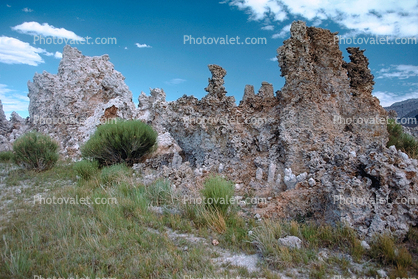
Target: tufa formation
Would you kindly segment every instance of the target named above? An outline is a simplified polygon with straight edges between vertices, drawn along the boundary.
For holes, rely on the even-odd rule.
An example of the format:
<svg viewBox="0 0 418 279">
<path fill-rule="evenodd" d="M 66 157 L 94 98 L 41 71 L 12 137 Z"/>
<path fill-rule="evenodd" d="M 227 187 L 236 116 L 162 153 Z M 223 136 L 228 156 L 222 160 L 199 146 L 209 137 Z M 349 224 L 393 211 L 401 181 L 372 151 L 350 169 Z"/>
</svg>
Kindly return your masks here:
<svg viewBox="0 0 418 279">
<path fill-rule="evenodd" d="M 227 73 L 221 66 L 208 65 L 211 76 L 205 89 L 208 93 L 201 101 L 191 95 L 167 103 L 163 89 L 152 89 L 149 96 L 142 92 L 138 98 L 139 106 L 134 108 L 132 96 L 121 74 L 115 70 L 107 55 L 99 57 L 85 57 L 75 48 L 65 47 L 57 76 L 47 73 L 35 74 L 33 81 L 28 83 L 30 103 L 29 109 L 30 119 L 24 120 L 16 116 L 9 121 L 0 113 L 1 149 L 10 149 L 11 143 L 20 133 L 33 129 L 49 134 L 60 142 L 62 154 L 74 158 L 79 157 L 79 148 L 99 124 L 114 118 L 139 119 L 153 126 L 158 132 L 159 148 L 153 155 L 134 167 L 142 170 L 144 184 L 165 176 L 183 193 L 195 193 L 203 178 L 210 173 L 221 173 L 236 183 L 236 194 L 241 196 L 250 191 L 257 197 L 271 197 L 268 203 L 253 207 L 251 213 L 261 217 L 276 218 L 310 217 L 330 223 L 343 222 L 354 228 L 367 239 L 377 232 L 389 231 L 398 236 L 405 236 L 409 225 L 417 225 L 418 211 L 416 204 L 403 201 L 418 201 L 418 162 L 392 147 L 386 148 L 388 137 L 386 123 L 378 122 L 388 114 L 371 94 L 374 82 L 362 49 L 348 48 L 350 63 L 344 62 L 335 34 L 320 28 L 308 27 L 300 20 L 291 25 L 291 36 L 276 52 L 282 76 L 287 80 L 284 87 L 275 93 L 271 84 L 264 82 L 256 95 L 252 85 L 245 86 L 244 96 L 238 107 L 233 97 L 226 96 L 223 79 Z M 76 119 L 74 123 L 64 123 L 65 118 Z M 55 123 L 44 119 L 56 119 Z"/>
</svg>

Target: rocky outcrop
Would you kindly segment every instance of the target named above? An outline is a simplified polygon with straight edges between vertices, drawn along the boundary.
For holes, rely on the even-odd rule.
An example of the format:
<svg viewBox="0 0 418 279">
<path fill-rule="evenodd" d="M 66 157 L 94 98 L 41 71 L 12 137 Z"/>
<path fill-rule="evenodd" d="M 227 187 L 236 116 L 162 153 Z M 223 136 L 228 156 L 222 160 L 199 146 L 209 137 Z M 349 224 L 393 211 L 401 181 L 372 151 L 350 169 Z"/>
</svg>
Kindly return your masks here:
<svg viewBox="0 0 418 279">
<path fill-rule="evenodd" d="M 392 147 L 386 148 L 387 139 L 386 112 L 371 94 L 374 83 L 364 51 L 357 48 L 348 48 L 350 63 L 344 62 L 335 34 L 323 29 L 306 26 L 304 22 L 298 21 L 291 25 L 291 36 L 277 51 L 281 74 L 286 80 L 284 87 L 275 93 L 271 84 L 264 82 L 256 95 L 252 86 L 246 86 L 243 99 L 238 107 L 233 97 L 228 96 L 224 85 L 225 69 L 217 65 L 208 65 L 211 77 L 205 90 L 209 93 L 200 100 L 192 96 L 185 96 L 168 103 L 163 89 L 152 88 L 149 96 L 141 92 L 137 109 L 133 108 L 132 97 L 119 72 L 114 70 L 106 55 L 99 57 L 85 57 L 76 49 L 66 46 L 57 76 L 46 73 L 35 75 L 33 83 L 29 82 L 30 112 L 31 120 L 44 121 L 31 124 L 37 129 L 51 134 L 59 140 L 66 154 L 71 155 L 76 153 L 80 144 L 93 132 L 96 126 L 107 119 L 118 117 L 127 119 L 136 118 L 152 125 L 158 132 L 159 149 L 136 167 L 143 172 L 144 184 L 164 176 L 184 193 L 191 193 L 208 173 L 221 173 L 235 182 L 237 194 L 243 195 L 250 192 L 257 197 L 269 197 L 268 202 L 252 207 L 256 216 L 290 218 L 305 216 L 332 223 L 344 222 L 353 227 L 364 237 L 370 237 L 376 232 L 390 231 L 399 236 L 405 235 L 410 224 L 416 225 L 418 218 L 416 203 L 418 199 L 418 162 Z M 71 124 L 46 119 L 64 119 L 70 117 L 84 121 Z"/>
<path fill-rule="evenodd" d="M 278 49 L 278 59 L 282 75 L 286 78 L 286 82 L 279 95 L 281 103 L 280 116 L 280 137 L 283 148 L 281 161 L 287 166 L 298 172 L 306 171 L 305 157 L 308 150 L 321 149 L 324 143 L 333 145 L 337 137 L 344 137 L 364 146 L 374 143 L 386 144 L 387 136 L 386 121 L 382 124 L 376 124 L 376 119 L 386 118 L 386 112 L 380 107 L 378 99 L 371 95 L 371 90 L 374 83 L 369 70 L 367 67 L 368 63 L 361 50 L 350 48 L 351 60 L 350 64 L 345 63 L 338 45 L 334 41 L 334 34 L 327 30 L 306 26 L 304 22 L 299 21 L 293 23 L 291 29 L 291 38 L 285 41 L 283 46 Z"/>
<path fill-rule="evenodd" d="M 209 65 L 212 76 L 206 89 L 208 95 L 201 100 L 185 96 L 173 102 L 157 99 L 150 105 L 139 107 L 141 117 L 164 132 L 168 132 L 179 145 L 182 161 L 196 169 L 195 176 L 206 172 L 221 172 L 236 182 L 240 189 L 252 189 L 257 196 L 274 196 L 268 204 L 255 209 L 260 216 L 281 217 L 311 216 L 331 223 L 344 222 L 355 228 L 364 236 L 369 237 L 374 233 L 389 230 L 398 235 L 404 235 L 409 224 L 416 224 L 417 210 L 413 204 L 395 204 L 394 200 L 408 197 L 417 199 L 417 160 L 411 160 L 403 153 L 385 147 L 388 136 L 386 126 L 386 112 L 371 94 L 374 82 L 362 49 L 348 48 L 351 63 L 345 63 L 331 31 L 306 26 L 304 22 L 293 22 L 291 29 L 291 36 L 278 51 L 278 59 L 282 74 L 286 79 L 286 85 L 274 95 L 272 86 L 264 81 L 257 95 L 252 86 L 246 86 L 243 99 L 238 107 L 228 101 L 223 83 L 226 71 L 215 65 Z M 141 94 L 140 104 L 148 104 L 155 94 L 152 90 L 150 98 Z M 365 200 L 355 199 L 361 197 Z"/>
<path fill-rule="evenodd" d="M 44 133 L 48 133 L 60 142 L 62 153 L 66 155 L 75 155 L 78 151 L 80 144 L 86 141 L 97 125 L 118 117 L 126 119 L 134 118 L 135 109 L 132 99 L 132 95 L 125 83 L 122 74 L 115 70 L 113 64 L 109 62 L 108 54 L 98 57 L 89 57 L 82 55 L 80 51 L 67 45 L 64 47 L 63 56 L 56 75 L 45 72 L 41 74 L 36 73 L 32 82 L 28 82 L 29 95 L 30 100 L 29 111 L 31 125 L 39 131 Z"/>
<path fill-rule="evenodd" d="M 0 99 L 0 152 L 5 151 L 12 150 L 12 146 L 14 141 L 19 137 L 29 130 L 30 126 L 27 119 L 21 118 L 17 113 L 13 111 L 11 115 L 10 121 L 7 120 L 4 112 L 2 104 Z"/>
</svg>

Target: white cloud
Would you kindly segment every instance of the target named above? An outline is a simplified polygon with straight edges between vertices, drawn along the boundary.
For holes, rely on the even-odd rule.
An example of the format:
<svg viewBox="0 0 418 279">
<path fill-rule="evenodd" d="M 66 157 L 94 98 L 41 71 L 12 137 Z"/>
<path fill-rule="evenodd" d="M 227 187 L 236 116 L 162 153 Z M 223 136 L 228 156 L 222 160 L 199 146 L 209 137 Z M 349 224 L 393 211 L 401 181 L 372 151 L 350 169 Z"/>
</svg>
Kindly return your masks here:
<svg viewBox="0 0 418 279">
<path fill-rule="evenodd" d="M 5 113 L 7 118 L 9 118 L 11 113 L 15 111 L 22 115 L 23 114 L 27 114 L 28 107 L 29 103 L 29 98 L 25 95 L 27 94 L 20 94 L 15 91 L 16 90 L 9 89 L 7 85 L 3 84 L 0 84 L 0 101 L 1 99 L 3 105 L 3 109 Z"/>
<path fill-rule="evenodd" d="M 123 49 L 127 50 L 129 48 L 126 47 Z"/>
<path fill-rule="evenodd" d="M 73 32 L 62 28 L 57 28 L 47 23 L 40 24 L 36 22 L 25 22 L 12 28 L 12 30 L 16 31 L 23 34 L 34 35 L 41 35 L 45 37 L 48 36 L 60 38 L 66 38 L 79 41 L 84 41 L 84 38 L 77 35 Z"/>
<path fill-rule="evenodd" d="M 146 44 L 142 44 L 136 43 L 135 45 L 139 48 L 150 48 L 152 47 Z"/>
<path fill-rule="evenodd" d="M 272 30 L 270 31 L 274 30 L 274 26 L 272 25 L 267 25 L 265 26 L 264 26 L 260 29 L 265 30 Z"/>
<path fill-rule="evenodd" d="M 383 91 L 375 91 L 377 92 L 373 92 L 373 95 L 377 97 L 380 101 L 380 103 L 383 107 L 387 107 L 393 104 L 393 103 L 402 101 L 413 98 L 418 98 L 418 91 L 416 92 L 411 92 L 406 95 L 401 95 L 401 96 L 391 92 Z"/>
<path fill-rule="evenodd" d="M 56 51 L 54 55 L 55 58 L 60 59 L 62 58 L 62 53 L 57 51 Z"/>
<path fill-rule="evenodd" d="M 250 14 L 250 20 L 255 20 L 257 21 L 269 19 L 273 16 L 275 21 L 282 22 L 290 16 L 302 19 L 306 21 L 314 21 L 319 24 L 319 20 L 331 20 L 343 27 L 352 31 L 358 31 L 364 34 L 381 35 L 388 35 L 402 37 L 414 36 L 418 35 L 418 3 L 414 0 L 392 1 L 368 0 L 367 1 L 361 0 L 339 1 L 331 0 L 231 0 L 224 1 L 245 11 Z"/>
<path fill-rule="evenodd" d="M 43 49 L 30 46 L 30 44 L 11 37 L 1 36 L 0 39 L 0 62 L 8 64 L 25 64 L 29 65 L 36 66 L 44 62 L 42 58 L 39 54 L 50 54 Z"/>
<path fill-rule="evenodd" d="M 30 12 L 34 11 L 33 10 L 26 7 L 23 9 L 21 10 L 25 12 L 27 13 Z"/>
<path fill-rule="evenodd" d="M 167 81 L 164 83 L 171 85 L 175 85 L 180 84 L 184 82 L 186 82 L 186 80 L 179 78 L 174 78 L 169 81 Z"/>
<path fill-rule="evenodd" d="M 268 59 L 271 61 L 278 61 L 277 57 L 273 57 L 273 58 Z"/>
<path fill-rule="evenodd" d="M 6 6 L 10 8 L 11 6 L 12 5 L 6 4 Z"/>
<path fill-rule="evenodd" d="M 384 68 L 378 71 L 378 75 L 377 79 L 386 78 L 393 78 L 406 79 L 410 77 L 413 77 L 418 76 L 418 66 L 410 65 L 392 65 L 388 68 Z"/>
<path fill-rule="evenodd" d="M 273 40 L 274 39 L 279 38 L 284 38 L 286 37 L 289 32 L 290 34 L 290 29 L 291 25 L 289 24 L 285 26 L 284 26 L 280 32 L 272 35 Z"/>
</svg>

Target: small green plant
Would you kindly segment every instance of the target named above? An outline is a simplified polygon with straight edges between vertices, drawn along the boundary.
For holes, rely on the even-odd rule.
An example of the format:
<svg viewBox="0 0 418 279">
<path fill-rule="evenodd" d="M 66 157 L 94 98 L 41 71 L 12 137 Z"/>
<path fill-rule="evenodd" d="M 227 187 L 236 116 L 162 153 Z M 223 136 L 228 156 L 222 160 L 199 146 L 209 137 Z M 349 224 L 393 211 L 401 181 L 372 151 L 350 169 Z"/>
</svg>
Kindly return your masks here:
<svg viewBox="0 0 418 279">
<path fill-rule="evenodd" d="M 13 152 L 11 151 L 2 151 L 4 152 L 0 152 L 0 162 L 11 162 L 13 159 Z"/>
<path fill-rule="evenodd" d="M 146 188 L 146 196 L 153 206 L 158 206 L 166 204 L 171 204 L 173 201 L 173 193 L 170 184 L 171 183 L 167 180 L 160 179 L 158 180 L 157 180 Z"/>
<path fill-rule="evenodd" d="M 123 164 L 117 164 L 115 165 L 109 166 L 102 169 L 100 177 L 101 181 L 104 185 L 109 186 L 116 184 L 120 184 L 126 180 L 131 174 L 132 173 L 132 169 Z"/>
<path fill-rule="evenodd" d="M 226 180 L 220 176 L 211 176 L 204 181 L 204 187 L 202 191 L 202 194 L 205 200 L 207 207 L 218 211 L 225 216 L 227 213 L 228 209 L 231 205 L 231 201 L 234 197 L 234 190 L 233 185 L 231 181 Z"/>
<path fill-rule="evenodd" d="M 396 148 L 401 150 L 406 153 L 412 158 L 417 158 L 418 154 L 418 141 L 412 136 L 403 132 L 403 129 L 401 125 L 396 123 L 394 119 L 389 119 L 387 127 L 389 134 L 389 140 L 387 144 L 387 147 L 394 145 Z"/>
<path fill-rule="evenodd" d="M 376 236 L 371 246 L 371 256 L 379 260 L 384 264 L 394 264 L 396 260 L 396 246 L 393 239 L 388 233 Z"/>
<path fill-rule="evenodd" d="M 98 170 L 99 165 L 97 161 L 80 160 L 82 161 L 76 162 L 73 166 L 73 167 L 77 175 L 79 176 L 83 179 L 87 181 L 88 180 L 95 175 L 98 171 Z"/>
<path fill-rule="evenodd" d="M 84 159 L 91 160 L 97 160 L 100 166 L 105 166 L 123 163 L 129 166 L 139 162 L 143 157 L 145 155 L 151 152 L 156 148 L 157 140 L 157 133 L 152 128 L 152 127 L 138 120 L 119 120 L 115 123 L 109 123 L 99 126 L 95 132 L 81 149 L 81 152 Z"/>
<path fill-rule="evenodd" d="M 13 159 L 14 163 L 25 168 L 29 170 L 42 171 L 52 168 L 56 163 L 59 157 L 58 150 L 58 144 L 54 141 L 47 135 L 42 134 L 37 132 L 30 132 L 25 134 L 16 140 L 13 145 L 13 150 L 14 154 Z"/>
</svg>

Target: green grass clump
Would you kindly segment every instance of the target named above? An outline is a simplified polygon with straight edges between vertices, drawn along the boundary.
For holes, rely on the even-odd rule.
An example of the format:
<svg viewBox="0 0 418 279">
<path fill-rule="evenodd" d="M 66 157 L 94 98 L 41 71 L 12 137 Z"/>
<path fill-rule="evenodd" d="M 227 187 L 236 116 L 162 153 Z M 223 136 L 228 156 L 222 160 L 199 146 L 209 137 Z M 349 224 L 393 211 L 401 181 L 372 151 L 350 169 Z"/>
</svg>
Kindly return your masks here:
<svg viewBox="0 0 418 279">
<path fill-rule="evenodd" d="M 78 162 L 76 162 L 73 166 L 73 168 L 77 174 L 79 176 L 83 179 L 87 181 L 97 173 L 99 169 L 98 170 L 99 165 L 97 161 L 94 161 L 82 160 Z"/>
<path fill-rule="evenodd" d="M 11 162 L 13 159 L 13 151 L 2 151 L 4 152 L 0 152 L 0 162 Z"/>
<path fill-rule="evenodd" d="M 117 120 L 117 122 L 100 125 L 85 145 L 81 147 L 81 152 L 84 159 L 98 161 L 100 166 L 105 166 L 123 163 L 129 166 L 139 162 L 143 156 L 153 151 L 156 147 L 158 134 L 152 128 L 152 127 L 138 120 Z"/>
<path fill-rule="evenodd" d="M 389 140 L 387 144 L 387 148 L 393 145 L 399 150 L 401 150 L 407 154 L 412 158 L 418 158 L 418 141 L 412 136 L 403 132 L 403 128 L 400 124 L 396 124 L 394 119 L 389 119 L 389 123 L 388 123 L 387 127 L 389 134 Z"/>
<path fill-rule="evenodd" d="M 388 234 L 383 234 L 375 237 L 375 238 L 371 246 L 371 252 L 372 257 L 379 260 L 386 265 L 390 264 L 396 266 L 400 269 L 409 267 L 412 263 L 412 257 L 408 250 L 404 247 L 397 247 L 393 238 Z"/>
<path fill-rule="evenodd" d="M 50 169 L 55 165 L 58 160 L 59 156 L 58 151 L 58 144 L 54 141 L 47 135 L 42 134 L 37 132 L 30 132 L 25 134 L 16 140 L 13 145 L 13 150 L 14 154 L 13 159 L 14 163 L 29 170 L 39 171 L 38 172 Z"/>
<path fill-rule="evenodd" d="M 150 185 L 146 187 L 146 198 L 150 201 L 152 206 L 159 206 L 163 205 L 172 204 L 173 202 L 173 192 L 170 183 L 170 181 L 165 179 L 159 179 L 154 182 Z"/>
<path fill-rule="evenodd" d="M 104 185 L 109 186 L 115 184 L 120 184 L 125 181 L 128 177 L 130 177 L 132 173 L 132 169 L 123 164 L 118 164 L 106 167 L 105 167 L 101 170 L 101 174 L 100 175 L 101 181 Z"/>
<path fill-rule="evenodd" d="M 204 181 L 204 187 L 202 191 L 202 194 L 205 199 L 206 206 L 214 210 L 218 211 L 225 216 L 227 213 L 228 209 L 231 205 L 230 199 L 234 197 L 234 191 L 233 182 L 226 180 L 220 176 L 211 176 Z"/>
</svg>

